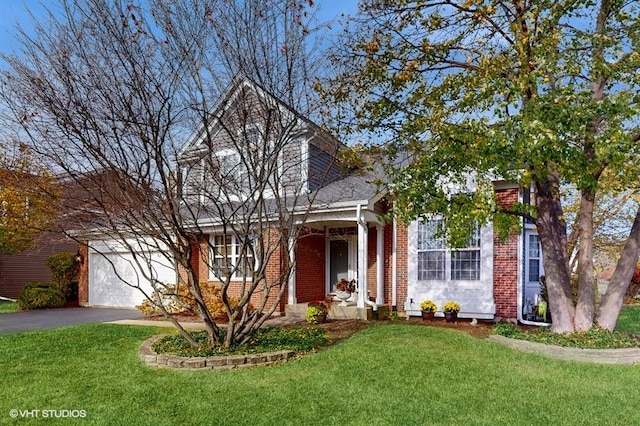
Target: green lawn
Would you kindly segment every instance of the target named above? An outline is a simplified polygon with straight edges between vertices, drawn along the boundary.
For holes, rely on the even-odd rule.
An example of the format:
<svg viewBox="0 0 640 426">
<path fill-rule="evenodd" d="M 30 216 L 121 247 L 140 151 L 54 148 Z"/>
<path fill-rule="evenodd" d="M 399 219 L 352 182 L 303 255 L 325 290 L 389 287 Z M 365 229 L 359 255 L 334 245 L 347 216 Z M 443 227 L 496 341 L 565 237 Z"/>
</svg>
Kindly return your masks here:
<svg viewBox="0 0 640 426">
<path fill-rule="evenodd" d="M 0 314 L 10 313 L 17 312 L 18 310 L 18 306 L 17 302 L 4 301 L 0 301 Z"/>
<path fill-rule="evenodd" d="M 141 341 L 159 331 L 154 328 L 112 325 L 87 325 L 37 332 L 0 335 L 0 420 L 0 424 L 11 423 L 10 410 L 85 410 L 84 424 L 125 425 L 204 425 L 268 425 L 272 424 L 359 425 L 489 424 L 493 425 L 608 424 L 614 419 L 617 425 L 640 424 L 640 394 L 637 389 L 640 366 L 618 366 L 569 363 L 516 352 L 497 344 L 475 339 L 455 330 L 394 322 L 376 325 L 333 347 L 278 366 L 236 371 L 174 371 L 147 367 L 138 360 L 137 351 Z M 69 424 L 70 419 L 58 419 L 46 424 Z M 31 423 L 19 418 L 15 424 Z"/>
<path fill-rule="evenodd" d="M 640 305 L 633 305 L 629 306 L 626 306 L 622 309 L 616 325 L 617 330 L 623 331 L 640 335 Z"/>
</svg>

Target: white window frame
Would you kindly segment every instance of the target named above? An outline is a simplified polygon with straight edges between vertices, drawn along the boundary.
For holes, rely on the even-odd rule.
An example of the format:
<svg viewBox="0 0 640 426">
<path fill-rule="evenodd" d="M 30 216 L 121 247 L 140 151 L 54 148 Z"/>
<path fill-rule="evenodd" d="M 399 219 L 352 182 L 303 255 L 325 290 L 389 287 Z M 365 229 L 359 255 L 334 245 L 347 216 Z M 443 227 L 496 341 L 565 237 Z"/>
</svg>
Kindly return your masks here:
<svg viewBox="0 0 640 426">
<path fill-rule="evenodd" d="M 238 241 L 239 237 L 236 235 L 230 234 L 214 234 L 209 236 L 209 245 L 210 249 L 209 264 L 209 280 L 218 280 L 225 277 L 216 275 L 215 270 L 216 272 L 217 259 L 228 259 L 230 267 L 234 268 L 237 266 L 241 256 L 239 252 L 240 242 Z M 234 273 L 231 277 L 232 280 L 239 280 L 245 278 L 241 269 L 236 269 Z M 230 246 L 231 250 L 231 253 L 218 253 L 215 248 Z M 219 245 L 216 240 L 219 238 L 224 238 L 224 245 Z M 250 281 L 253 277 L 249 274 L 247 274 L 246 279 Z M 251 262 L 251 256 L 247 256 L 247 262 Z M 253 262 L 254 270 L 255 268 L 255 257 Z M 228 244 L 226 239 L 230 239 Z"/>
<path fill-rule="evenodd" d="M 433 235 L 444 222 L 442 218 L 432 218 L 416 222 L 412 236 L 415 240 L 415 255 L 416 279 L 421 282 L 426 281 L 452 282 L 467 281 L 473 282 L 482 280 L 483 272 L 482 262 L 483 250 L 483 233 L 480 227 L 476 227 L 468 242 L 466 247 L 458 248 L 452 248 L 446 245 L 443 236 L 437 236 Z M 465 270 L 456 271 L 455 266 L 463 262 L 473 262 L 478 265 L 472 271 L 474 278 L 460 277 Z M 456 259 L 456 253 L 477 253 L 474 260 L 464 260 L 460 261 Z M 441 259 L 422 259 L 425 253 L 440 254 Z M 438 268 L 423 269 L 425 263 L 431 265 L 440 264 Z"/>
</svg>

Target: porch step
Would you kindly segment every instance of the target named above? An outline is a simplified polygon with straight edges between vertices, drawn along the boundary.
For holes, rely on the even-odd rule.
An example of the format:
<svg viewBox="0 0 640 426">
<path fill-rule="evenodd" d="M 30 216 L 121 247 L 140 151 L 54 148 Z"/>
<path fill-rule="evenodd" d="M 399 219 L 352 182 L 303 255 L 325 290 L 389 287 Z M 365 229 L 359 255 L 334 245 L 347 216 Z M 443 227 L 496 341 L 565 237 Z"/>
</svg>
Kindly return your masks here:
<svg viewBox="0 0 640 426">
<path fill-rule="evenodd" d="M 388 314 L 388 307 L 385 305 L 378 305 L 378 319 L 374 314 L 373 310 L 371 306 L 367 306 L 364 308 L 359 308 L 356 306 L 338 306 L 339 302 L 335 302 L 330 307 L 328 315 L 328 319 L 339 320 L 354 319 L 365 320 L 384 319 Z M 305 317 L 308 307 L 306 303 L 301 303 L 293 305 L 285 305 L 285 315 L 295 320 L 305 320 Z"/>
</svg>

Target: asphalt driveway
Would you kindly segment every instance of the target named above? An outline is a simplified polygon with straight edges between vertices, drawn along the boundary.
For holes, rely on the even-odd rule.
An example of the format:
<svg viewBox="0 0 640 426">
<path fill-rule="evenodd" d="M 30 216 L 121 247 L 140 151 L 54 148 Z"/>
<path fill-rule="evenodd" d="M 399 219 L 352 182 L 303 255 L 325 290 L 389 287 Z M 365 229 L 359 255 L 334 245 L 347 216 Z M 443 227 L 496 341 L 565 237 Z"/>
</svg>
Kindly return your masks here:
<svg viewBox="0 0 640 426">
<path fill-rule="evenodd" d="M 141 313 L 134 309 L 92 308 L 64 308 L 58 309 L 38 310 L 26 311 L 0 315 L 0 333 L 4 333 L 37 330 L 77 324 L 109 322 L 111 321 L 142 318 Z"/>
</svg>

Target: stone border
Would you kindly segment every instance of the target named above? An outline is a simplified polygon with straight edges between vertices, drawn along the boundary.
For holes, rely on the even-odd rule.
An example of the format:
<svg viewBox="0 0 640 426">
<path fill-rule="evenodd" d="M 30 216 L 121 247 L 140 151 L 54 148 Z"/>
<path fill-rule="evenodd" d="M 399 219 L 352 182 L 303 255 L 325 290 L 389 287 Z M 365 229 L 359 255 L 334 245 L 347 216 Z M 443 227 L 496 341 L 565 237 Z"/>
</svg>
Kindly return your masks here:
<svg viewBox="0 0 640 426">
<path fill-rule="evenodd" d="M 150 366 L 178 369 L 201 369 L 228 370 L 238 368 L 251 368 L 259 366 L 266 366 L 285 362 L 294 357 L 296 351 L 286 350 L 275 352 L 255 354 L 223 356 L 205 357 L 185 357 L 168 354 L 158 354 L 153 351 L 151 345 L 165 335 L 158 335 L 150 338 L 143 342 L 139 351 L 139 359 Z"/>
<path fill-rule="evenodd" d="M 538 354 L 552 358 L 570 361 L 605 364 L 640 364 L 640 348 L 606 349 L 584 349 L 549 345 L 517 339 L 513 339 L 494 334 L 489 336 L 488 340 L 492 341 L 523 352 Z"/>
</svg>

